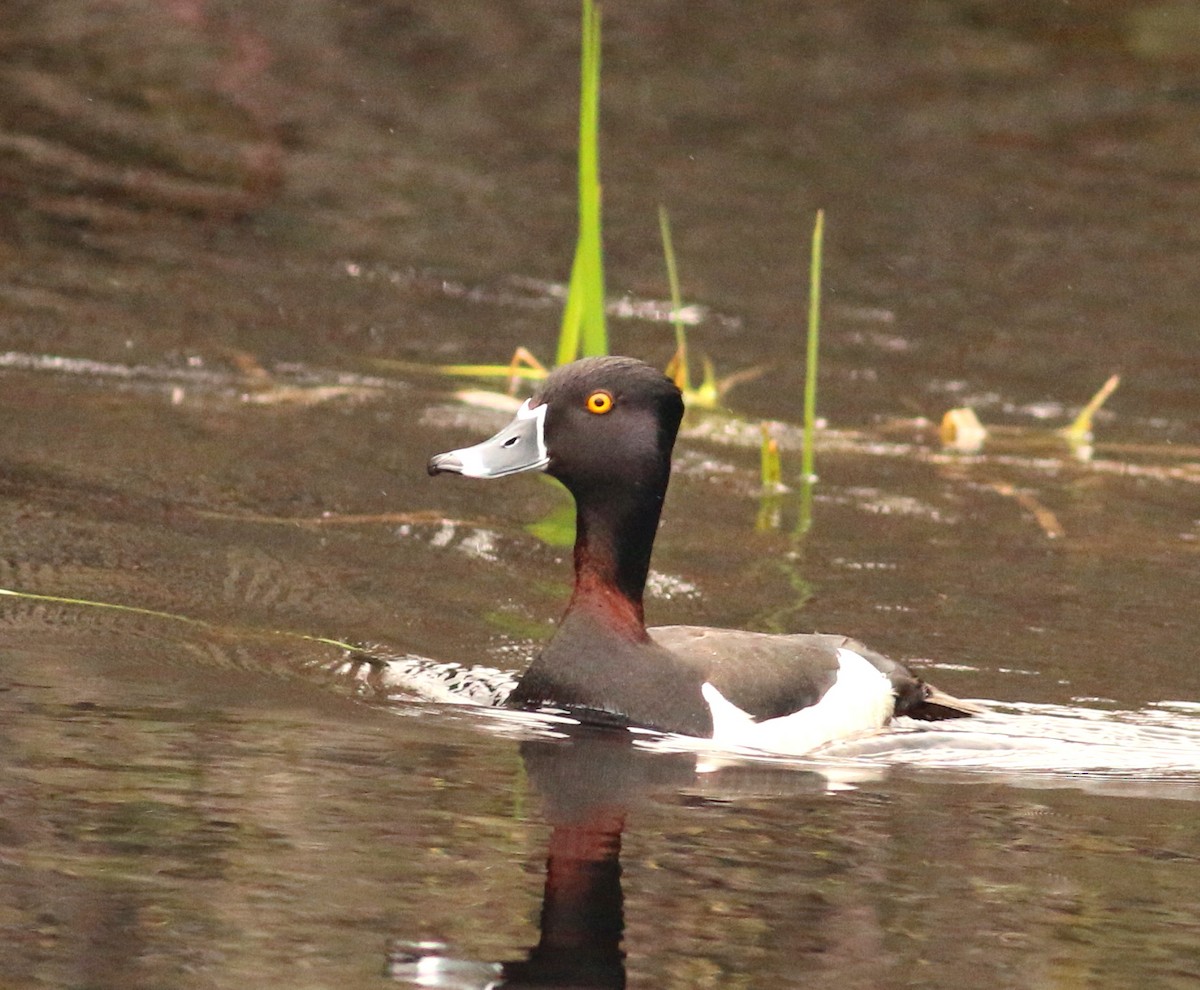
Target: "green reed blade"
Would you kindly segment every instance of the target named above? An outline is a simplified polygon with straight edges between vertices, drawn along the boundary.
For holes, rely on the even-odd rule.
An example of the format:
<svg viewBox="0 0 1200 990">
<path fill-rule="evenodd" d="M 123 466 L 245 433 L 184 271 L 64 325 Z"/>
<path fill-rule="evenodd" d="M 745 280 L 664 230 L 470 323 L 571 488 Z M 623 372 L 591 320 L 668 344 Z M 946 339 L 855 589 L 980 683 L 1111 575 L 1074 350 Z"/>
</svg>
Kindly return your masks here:
<svg viewBox="0 0 1200 990">
<path fill-rule="evenodd" d="M 579 357 L 608 354 L 601 221 L 601 188 L 599 178 L 599 151 L 600 11 L 591 0 L 583 0 L 581 43 L 581 71 L 578 188 L 579 231 L 555 363 L 565 363 Z"/>
<path fill-rule="evenodd" d="M 557 347 L 555 363 L 559 365 L 575 360 L 579 355 L 584 297 L 582 270 L 582 254 L 581 243 L 577 243 Z"/>
<path fill-rule="evenodd" d="M 674 378 L 677 385 L 687 394 L 691 388 L 686 333 L 682 319 L 682 302 L 676 257 L 674 250 L 669 217 L 666 207 L 660 203 L 658 211 L 660 231 L 671 296 L 672 310 L 672 321 L 674 328 L 676 344 L 676 351 L 673 363 L 675 370 Z"/>
<path fill-rule="evenodd" d="M 824 211 L 818 209 L 814 225 L 810 266 L 810 289 L 807 330 L 806 362 L 800 501 L 796 531 L 800 534 L 808 532 L 812 524 L 812 495 L 816 477 L 814 468 L 815 454 L 816 398 L 818 362 Z"/>
<path fill-rule="evenodd" d="M 186 624 L 214 632 L 234 632 L 246 636 L 283 637 L 317 643 L 355 652 L 359 647 L 339 640 L 285 630 L 267 629 L 237 629 L 218 625 L 208 621 L 170 612 L 137 606 L 74 597 L 22 591 L 14 589 L 0 588 L 0 596 L 10 597 L 23 600 L 52 603 L 83 608 L 107 610 L 127 614 L 144 616 Z"/>
<path fill-rule="evenodd" d="M 1109 378 L 1082 409 L 1070 426 L 1059 432 L 1071 442 L 1083 443 L 1090 439 L 1092 432 L 1093 418 L 1095 414 L 1120 384 L 1120 375 L 1114 374 Z"/>
<path fill-rule="evenodd" d="M 803 435 L 802 472 L 806 479 L 814 476 L 814 462 L 817 378 L 818 364 L 824 211 L 818 209 L 813 232 L 810 271 L 810 292 L 808 313 Z"/>
<path fill-rule="evenodd" d="M 782 485 L 782 470 L 781 459 L 778 442 L 773 436 L 769 425 L 765 422 L 760 425 L 761 436 L 760 455 L 760 479 L 763 492 L 778 492 Z"/>
</svg>

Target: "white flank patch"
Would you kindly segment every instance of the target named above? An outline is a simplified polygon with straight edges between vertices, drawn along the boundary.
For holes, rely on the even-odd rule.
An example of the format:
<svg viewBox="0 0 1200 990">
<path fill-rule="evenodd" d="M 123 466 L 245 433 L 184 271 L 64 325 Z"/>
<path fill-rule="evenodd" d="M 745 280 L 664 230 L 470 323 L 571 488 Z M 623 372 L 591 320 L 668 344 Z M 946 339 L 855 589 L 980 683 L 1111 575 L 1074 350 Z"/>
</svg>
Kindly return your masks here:
<svg viewBox="0 0 1200 990">
<path fill-rule="evenodd" d="M 835 682 L 818 703 L 791 714 L 759 722 L 730 702 L 710 682 L 702 685 L 702 695 L 712 711 L 714 744 L 724 747 L 745 747 L 785 755 L 802 755 L 830 741 L 877 730 L 887 724 L 894 712 L 894 694 L 889 679 L 859 654 L 841 647 L 838 652 L 839 668 Z"/>
</svg>

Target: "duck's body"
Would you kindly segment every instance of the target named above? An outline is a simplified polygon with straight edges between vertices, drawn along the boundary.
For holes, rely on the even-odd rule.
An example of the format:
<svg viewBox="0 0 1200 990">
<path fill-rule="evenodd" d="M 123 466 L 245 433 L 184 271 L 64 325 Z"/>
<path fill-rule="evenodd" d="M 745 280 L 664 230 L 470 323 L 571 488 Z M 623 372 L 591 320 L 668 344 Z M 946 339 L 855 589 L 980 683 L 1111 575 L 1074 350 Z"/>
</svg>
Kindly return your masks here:
<svg viewBox="0 0 1200 990">
<path fill-rule="evenodd" d="M 508 707 L 565 709 L 586 719 L 637 726 L 784 753 L 804 753 L 828 741 L 881 728 L 896 714 L 936 720 L 973 714 L 980 710 L 927 686 L 898 663 L 846 637 L 827 635 L 779 635 L 691 626 L 644 627 L 642 599 L 654 538 L 669 478 L 671 453 L 684 408 L 678 388 L 657 370 L 630 358 L 591 358 L 556 369 L 506 429 L 484 443 L 433 457 L 428 470 L 488 478 L 541 469 L 562 481 L 576 499 L 575 591 L 554 637 L 521 678 L 505 703 Z"/>
</svg>

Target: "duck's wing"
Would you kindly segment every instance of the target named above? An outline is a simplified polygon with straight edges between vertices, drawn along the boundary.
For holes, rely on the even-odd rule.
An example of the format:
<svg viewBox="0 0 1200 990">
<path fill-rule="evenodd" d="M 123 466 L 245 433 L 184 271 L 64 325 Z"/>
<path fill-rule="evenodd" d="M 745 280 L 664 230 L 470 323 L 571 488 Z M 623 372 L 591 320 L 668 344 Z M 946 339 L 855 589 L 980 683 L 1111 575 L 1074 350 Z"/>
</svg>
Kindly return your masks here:
<svg viewBox="0 0 1200 990">
<path fill-rule="evenodd" d="M 778 635 L 694 626 L 651 627 L 648 632 L 654 643 L 697 666 L 706 682 L 716 688 L 724 698 L 758 722 L 787 715 L 816 704 L 836 682 L 840 667 L 838 648 L 850 640 L 837 636 L 809 635 Z"/>
</svg>

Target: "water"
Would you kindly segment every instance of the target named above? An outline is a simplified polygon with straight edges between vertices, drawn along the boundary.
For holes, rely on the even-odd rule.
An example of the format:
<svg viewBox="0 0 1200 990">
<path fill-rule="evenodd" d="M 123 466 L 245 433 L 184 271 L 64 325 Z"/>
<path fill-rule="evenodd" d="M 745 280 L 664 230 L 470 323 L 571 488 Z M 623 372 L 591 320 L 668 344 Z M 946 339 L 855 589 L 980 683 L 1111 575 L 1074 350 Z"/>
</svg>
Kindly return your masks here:
<svg viewBox="0 0 1200 990">
<path fill-rule="evenodd" d="M 506 360 L 518 343 L 549 355 L 573 233 L 575 9 L 554 4 L 335 7 L 311 0 L 287 11 L 66 4 L 14 12 L 5 32 L 0 124 L 0 589 L 0 653 L 0 986 L 403 985 L 421 963 L 446 985 L 514 984 L 668 987 L 1194 986 L 1200 937 L 1200 724 L 1195 612 L 1200 524 L 1196 334 L 1196 23 L 1188 5 L 1099 3 L 1045 9 L 986 3 L 606 7 L 603 160 L 615 346 L 658 362 L 668 353 L 655 212 L 670 207 L 686 296 L 704 307 L 692 341 L 726 374 L 762 366 L 728 398 L 749 425 L 695 417 L 684 426 L 647 608 L 653 622 L 846 632 L 904 658 L 945 690 L 990 704 L 986 719 L 898 729 L 799 760 L 710 752 L 380 695 L 345 673 L 345 645 L 516 669 L 548 634 L 569 589 L 569 550 L 555 542 L 564 496 L 533 478 L 487 484 L 424 476 L 427 455 L 488 435 L 505 414 L 454 400 L 449 385 L 414 362 Z M 827 421 L 812 532 L 795 540 L 796 496 L 763 502 L 757 494 L 758 421 L 798 418 L 807 235 L 817 206 L 829 216 L 820 408 Z M 1015 428 L 977 454 L 944 453 L 933 435 L 937 417 L 967 404 L 989 425 Z M 1085 461 L 1051 437 L 1114 370 L 1123 374 Z M 778 426 L 790 471 L 798 469 L 792 432 Z"/>
</svg>

